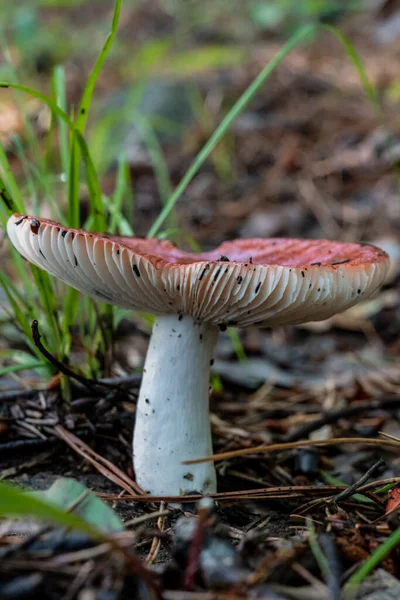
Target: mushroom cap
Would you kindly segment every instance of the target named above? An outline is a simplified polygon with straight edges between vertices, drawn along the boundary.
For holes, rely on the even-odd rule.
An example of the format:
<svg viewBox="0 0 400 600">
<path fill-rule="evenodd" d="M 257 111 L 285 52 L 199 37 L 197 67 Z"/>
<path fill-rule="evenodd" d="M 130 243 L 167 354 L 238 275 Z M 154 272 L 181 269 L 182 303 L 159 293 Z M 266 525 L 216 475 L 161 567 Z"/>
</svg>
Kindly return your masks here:
<svg viewBox="0 0 400 600">
<path fill-rule="evenodd" d="M 94 298 L 120 307 L 160 314 L 190 315 L 196 319 L 210 324 L 247 326 L 256 323 L 268 326 L 322 320 L 346 309 L 372 294 L 384 280 L 389 266 L 388 254 L 369 244 L 333 242 L 328 240 L 272 239 L 247 239 L 225 242 L 214 250 L 200 254 L 181 251 L 169 242 L 155 239 L 142 239 L 96 234 L 82 230 L 70 229 L 52 221 L 24 215 L 16 214 L 10 217 L 7 227 L 9 237 L 16 248 L 26 259 L 80 291 Z"/>
</svg>

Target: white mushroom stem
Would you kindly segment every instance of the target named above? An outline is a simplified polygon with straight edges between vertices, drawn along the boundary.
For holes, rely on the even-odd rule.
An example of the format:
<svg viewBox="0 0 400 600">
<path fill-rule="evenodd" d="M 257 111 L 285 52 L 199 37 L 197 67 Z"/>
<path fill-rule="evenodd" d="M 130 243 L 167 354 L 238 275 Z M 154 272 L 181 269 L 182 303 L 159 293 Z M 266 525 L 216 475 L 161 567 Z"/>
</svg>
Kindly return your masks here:
<svg viewBox="0 0 400 600">
<path fill-rule="evenodd" d="M 133 447 L 133 457 L 136 480 L 144 490 L 154 495 L 182 495 L 191 491 L 206 493 L 216 492 L 216 473 L 212 462 L 195 465 L 182 465 L 181 461 L 212 455 L 212 443 L 209 416 L 209 385 L 210 365 L 218 333 L 217 327 L 198 322 L 187 316 L 168 315 L 156 318 L 145 363 L 137 408 Z"/>
</svg>

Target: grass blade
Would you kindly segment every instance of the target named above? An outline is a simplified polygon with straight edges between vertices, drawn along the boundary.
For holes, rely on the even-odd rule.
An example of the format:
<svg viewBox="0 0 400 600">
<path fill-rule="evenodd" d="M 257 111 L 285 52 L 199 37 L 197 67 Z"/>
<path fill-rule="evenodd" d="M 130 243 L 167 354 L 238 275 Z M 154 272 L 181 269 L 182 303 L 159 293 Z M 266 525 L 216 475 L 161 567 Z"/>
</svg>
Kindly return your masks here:
<svg viewBox="0 0 400 600">
<path fill-rule="evenodd" d="M 76 128 L 83 134 L 84 132 L 92 99 L 93 94 L 97 79 L 113 43 L 117 31 L 122 4 L 122 0 L 116 0 L 115 4 L 111 30 L 101 51 L 98 57 L 86 84 L 79 107 L 76 122 Z"/>
<path fill-rule="evenodd" d="M 400 545 L 400 528 L 397 528 L 386 540 L 383 544 L 382 544 L 374 551 L 372 553 L 353 574 L 348 581 L 345 587 L 345 599 L 348 600 L 355 597 L 358 587 L 373 570 L 395 549 Z"/>
<path fill-rule="evenodd" d="M 0 181 L 0 195 L 6 208 L 7 214 L 11 214 L 14 212 L 24 212 L 24 202 L 13 174 L 2 144 L 0 142 L 0 172 L 1 176 Z"/>
<path fill-rule="evenodd" d="M 130 174 L 129 165 L 123 153 L 118 160 L 118 165 L 115 190 L 112 199 L 112 204 L 110 212 L 110 223 L 108 229 L 109 233 L 114 234 L 118 231 L 121 232 L 121 220 L 126 221 L 126 220 L 122 213 L 122 208 L 125 195 L 130 192 L 129 186 L 130 182 Z M 129 230 L 128 228 L 129 233 L 124 235 L 135 235 L 132 229 L 128 224 Z"/>
<path fill-rule="evenodd" d="M 229 128 L 273 72 L 286 56 L 299 44 L 316 31 L 316 25 L 307 25 L 299 30 L 277 53 L 273 59 L 266 66 L 233 106 L 194 160 L 179 184 L 148 232 L 148 237 L 154 237 L 170 213 L 188 185 Z"/>
<path fill-rule="evenodd" d="M 339 29 L 330 25 L 324 24 L 320 26 L 335 36 L 343 46 L 346 53 L 356 70 L 365 93 L 379 116 L 381 116 L 381 111 L 376 90 L 370 81 L 363 65 L 353 44 L 348 37 L 343 34 Z"/>
<path fill-rule="evenodd" d="M 38 360 L 30 360 L 32 361 L 20 364 L 15 364 L 0 368 L 0 377 L 4 376 L 10 373 L 14 373 L 29 370 L 33 370 L 39 368 L 44 369 L 44 363 Z"/>
<path fill-rule="evenodd" d="M 373 108 L 377 118 L 382 127 L 389 131 L 389 127 L 387 123 L 379 101 L 379 97 L 376 89 L 369 79 L 367 73 L 357 52 L 351 40 L 335 27 L 330 25 L 325 24 L 320 26 L 335 36 L 342 45 L 348 57 L 355 69 L 359 78 L 365 94 L 369 100 Z M 393 143 L 387 140 L 386 146 L 396 180 L 398 194 L 400 195 L 400 169 L 397 158 L 393 150 Z"/>
<path fill-rule="evenodd" d="M 56 104 L 58 106 L 66 113 L 67 108 L 66 99 L 65 74 L 63 67 L 57 66 L 54 70 L 52 80 L 53 88 L 53 92 Z M 58 116 L 57 118 L 58 122 L 60 145 L 60 150 L 61 166 L 63 174 L 66 177 L 69 170 L 69 154 L 68 131 L 65 121 Z"/>
</svg>

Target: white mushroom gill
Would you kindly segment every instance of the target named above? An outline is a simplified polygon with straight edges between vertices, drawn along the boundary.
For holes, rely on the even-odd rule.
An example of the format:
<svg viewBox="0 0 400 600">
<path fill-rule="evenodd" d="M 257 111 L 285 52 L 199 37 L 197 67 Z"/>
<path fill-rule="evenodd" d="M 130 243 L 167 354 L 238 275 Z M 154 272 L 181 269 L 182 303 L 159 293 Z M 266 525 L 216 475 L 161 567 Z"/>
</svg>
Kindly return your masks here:
<svg viewBox="0 0 400 600">
<path fill-rule="evenodd" d="M 193 491 L 208 494 L 216 491 L 216 476 L 213 462 L 189 466 L 181 464 L 182 461 L 212 455 L 212 445 L 209 416 L 209 385 L 210 365 L 218 331 L 217 327 L 196 322 L 192 317 L 160 316 L 155 321 L 144 368 L 141 388 L 136 413 L 136 421 L 133 446 L 133 460 L 137 483 L 145 490 L 159 496 L 180 495 Z"/>
</svg>

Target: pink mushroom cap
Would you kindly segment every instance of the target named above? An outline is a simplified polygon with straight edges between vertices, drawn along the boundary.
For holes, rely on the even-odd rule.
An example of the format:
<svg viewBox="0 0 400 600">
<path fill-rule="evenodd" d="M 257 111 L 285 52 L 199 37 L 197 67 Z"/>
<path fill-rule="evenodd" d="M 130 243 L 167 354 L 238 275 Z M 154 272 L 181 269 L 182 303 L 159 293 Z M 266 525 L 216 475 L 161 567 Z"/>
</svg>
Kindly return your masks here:
<svg viewBox="0 0 400 600">
<path fill-rule="evenodd" d="M 190 315 L 197 320 L 221 326 L 231 325 L 246 326 L 256 323 L 267 326 L 322 320 L 346 309 L 372 294 L 383 282 L 389 267 L 389 259 L 386 253 L 373 245 L 322 240 L 286 239 L 244 239 L 225 242 L 215 249 L 207 252 L 195 253 L 181 251 L 169 242 L 155 239 L 140 239 L 91 233 L 84 230 L 69 229 L 51 220 L 16 214 L 10 217 L 7 227 L 8 235 L 16 248 L 26 259 L 89 296 L 125 308 L 160 314 Z"/>
</svg>

